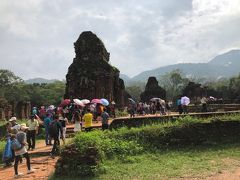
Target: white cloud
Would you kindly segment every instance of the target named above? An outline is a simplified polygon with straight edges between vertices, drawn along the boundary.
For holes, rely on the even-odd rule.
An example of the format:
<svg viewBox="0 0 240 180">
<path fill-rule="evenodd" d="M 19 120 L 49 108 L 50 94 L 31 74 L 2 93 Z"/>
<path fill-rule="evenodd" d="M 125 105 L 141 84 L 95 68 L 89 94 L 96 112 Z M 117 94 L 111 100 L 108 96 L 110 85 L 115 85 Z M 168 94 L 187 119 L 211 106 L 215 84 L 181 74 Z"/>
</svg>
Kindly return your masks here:
<svg viewBox="0 0 240 180">
<path fill-rule="evenodd" d="M 240 39 L 238 31 L 240 24 L 240 0 L 169 0 L 151 0 L 147 1 L 143 0 L 126 0 L 120 1 L 108 0 L 102 1 L 92 0 L 88 1 L 80 0 L 23 0 L 19 1 L 9 0 L 2 0 L 0 4 L 0 67 L 10 69 L 25 79 L 35 77 L 55 78 L 64 79 L 68 67 L 71 63 L 75 55 L 73 45 L 82 31 L 91 30 L 104 42 L 107 49 L 111 54 L 111 64 L 117 66 L 121 72 L 132 76 L 146 70 L 180 62 L 205 62 L 217 54 L 230 49 L 240 47 Z"/>
</svg>

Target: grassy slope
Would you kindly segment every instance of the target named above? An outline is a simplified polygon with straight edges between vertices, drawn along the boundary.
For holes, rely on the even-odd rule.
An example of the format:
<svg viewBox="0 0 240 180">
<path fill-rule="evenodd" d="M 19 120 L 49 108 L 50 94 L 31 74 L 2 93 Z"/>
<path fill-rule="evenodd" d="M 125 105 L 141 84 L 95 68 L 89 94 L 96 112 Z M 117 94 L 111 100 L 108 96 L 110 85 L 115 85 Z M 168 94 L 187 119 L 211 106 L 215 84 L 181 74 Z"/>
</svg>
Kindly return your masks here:
<svg viewBox="0 0 240 180">
<path fill-rule="evenodd" d="M 144 153 L 129 156 L 127 155 L 122 155 L 119 159 L 119 157 L 110 158 L 103 161 L 102 173 L 98 176 L 92 178 L 88 177 L 87 179 L 173 179 L 179 179 L 183 177 L 190 178 L 195 178 L 199 177 L 203 178 L 209 176 L 219 173 L 225 170 L 233 170 L 239 166 L 240 166 L 240 141 L 236 140 L 231 140 L 229 141 L 216 143 L 210 142 L 197 146 L 189 146 L 182 148 L 175 147 L 164 148 L 160 150 L 159 149 L 154 152 L 146 150 Z M 193 119 L 186 117 L 188 118 L 182 119 L 184 123 L 204 121 L 204 122 L 208 122 L 212 119 Z M 239 114 L 234 116 L 226 116 L 221 118 L 221 120 L 239 120 Z M 51 177 L 51 179 L 79 179 L 72 177 Z M 168 123 L 161 126 L 181 125 L 183 123 L 176 122 L 172 123 Z M 141 127 L 144 129 L 149 127 Z"/>
<path fill-rule="evenodd" d="M 240 145 L 238 142 L 237 144 L 225 145 L 221 145 L 206 147 L 193 147 L 186 149 L 176 150 L 176 149 L 161 151 L 154 153 L 148 153 L 140 155 L 128 157 L 121 159 L 109 160 L 104 163 L 106 172 L 105 174 L 101 174 L 97 179 L 156 179 L 168 178 L 193 177 L 203 177 L 220 172 L 227 169 L 231 169 L 233 164 L 240 165 Z"/>
<path fill-rule="evenodd" d="M 236 144 L 215 145 L 207 146 L 203 146 L 184 148 L 178 150 L 174 149 L 164 150 L 153 153 L 146 152 L 145 154 L 133 156 L 128 156 L 121 159 L 117 158 L 116 159 L 108 160 L 104 162 L 104 173 L 96 177 L 90 178 L 90 177 L 85 179 L 101 179 L 105 180 L 116 179 L 157 179 L 180 179 L 185 177 L 188 178 L 192 177 L 193 178 L 201 177 L 202 178 L 216 174 L 221 172 L 225 170 L 233 170 L 240 165 L 240 143 L 234 143 Z M 49 178 L 53 180 L 56 179 L 61 180 L 72 179 L 72 180 L 80 178 L 76 177 L 53 177 Z"/>
</svg>

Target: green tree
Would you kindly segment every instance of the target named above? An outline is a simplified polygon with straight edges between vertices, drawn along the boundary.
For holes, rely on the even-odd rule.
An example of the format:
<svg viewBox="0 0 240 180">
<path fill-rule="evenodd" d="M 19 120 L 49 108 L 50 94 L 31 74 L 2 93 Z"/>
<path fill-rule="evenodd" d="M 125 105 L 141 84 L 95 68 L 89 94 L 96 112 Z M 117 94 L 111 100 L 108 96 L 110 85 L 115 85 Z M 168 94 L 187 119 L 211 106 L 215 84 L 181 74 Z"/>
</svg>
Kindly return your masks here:
<svg viewBox="0 0 240 180">
<path fill-rule="evenodd" d="M 240 97 L 240 74 L 238 77 L 234 77 L 229 80 L 229 89 L 231 93 L 230 99 L 231 98 L 232 100 L 236 99 L 239 99 Z"/>
<path fill-rule="evenodd" d="M 65 90 L 65 83 L 61 81 L 57 81 L 57 82 L 46 84 L 29 84 L 25 86 L 25 90 L 29 96 L 30 98 L 31 103 L 35 106 L 48 105 L 52 104 L 57 105 L 59 105 L 63 97 Z"/>
<path fill-rule="evenodd" d="M 6 106 L 9 100 L 9 99 L 13 99 L 15 95 L 19 96 L 22 94 L 20 93 L 16 93 L 12 94 L 13 90 L 14 90 L 15 93 L 17 91 L 14 88 L 15 85 L 19 83 L 21 83 L 24 81 L 19 77 L 17 76 L 12 72 L 8 70 L 2 69 L 0 69 L 0 98 L 3 100 L 0 102 L 0 106 Z"/>
<path fill-rule="evenodd" d="M 134 99 L 137 101 L 140 101 L 140 95 L 143 91 L 141 87 L 137 86 L 128 86 L 130 87 L 126 87 L 126 90 L 132 97 Z"/>
<path fill-rule="evenodd" d="M 189 81 L 179 69 L 176 69 L 160 77 L 159 82 L 160 86 L 162 86 L 166 91 L 167 95 L 167 99 L 172 100 L 176 98 L 177 96 L 182 94 L 182 91 L 185 86 L 186 86 Z"/>
<path fill-rule="evenodd" d="M 20 82 L 24 81 L 19 77 L 17 76 L 12 72 L 8 70 L 2 69 L 0 69 L 0 88 L 11 85 L 11 84 Z"/>
</svg>

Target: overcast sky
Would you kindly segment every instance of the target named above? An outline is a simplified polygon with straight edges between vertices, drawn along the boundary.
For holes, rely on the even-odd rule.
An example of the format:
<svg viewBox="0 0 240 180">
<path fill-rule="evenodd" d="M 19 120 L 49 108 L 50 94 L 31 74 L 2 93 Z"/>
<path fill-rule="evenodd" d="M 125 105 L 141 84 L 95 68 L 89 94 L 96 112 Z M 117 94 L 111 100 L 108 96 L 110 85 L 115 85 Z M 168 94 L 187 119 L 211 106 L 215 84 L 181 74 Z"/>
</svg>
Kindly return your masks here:
<svg viewBox="0 0 240 180">
<path fill-rule="evenodd" d="M 207 62 L 212 58 L 217 55 L 232 49 L 240 49 L 240 0 L 122 0 L 120 1 L 114 0 L 23 0 L 0 0 L 0 68 L 9 69 L 22 78 L 27 79 L 36 77 L 64 79 L 67 72 L 68 67 L 72 62 L 75 55 L 73 44 L 77 39 L 82 31 L 92 31 L 103 41 L 110 55 L 110 63 L 119 68 L 120 72 L 130 76 L 134 76 L 143 71 L 156 68 L 162 66 L 184 62 Z"/>
</svg>

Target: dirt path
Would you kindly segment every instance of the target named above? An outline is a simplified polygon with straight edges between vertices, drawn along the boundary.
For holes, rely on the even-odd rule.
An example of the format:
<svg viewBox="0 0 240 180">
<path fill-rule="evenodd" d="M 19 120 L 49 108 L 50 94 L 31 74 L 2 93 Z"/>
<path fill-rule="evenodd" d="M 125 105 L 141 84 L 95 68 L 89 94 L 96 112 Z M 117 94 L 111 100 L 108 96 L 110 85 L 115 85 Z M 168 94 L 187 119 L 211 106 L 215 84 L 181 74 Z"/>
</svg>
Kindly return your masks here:
<svg viewBox="0 0 240 180">
<path fill-rule="evenodd" d="M 23 163 L 19 165 L 19 172 L 25 173 L 23 174 L 25 175 L 17 179 L 26 179 L 30 180 L 34 179 L 41 180 L 45 180 L 53 173 L 55 164 L 57 160 L 57 158 L 53 159 L 49 156 L 52 146 L 46 146 L 43 140 L 39 141 L 38 140 L 37 147 L 34 151 L 30 151 L 31 163 L 32 168 L 36 169 L 36 171 L 35 172 L 31 174 L 27 174 L 27 170 L 25 158 L 23 162 Z M 13 165 L 12 167 L 4 168 L 1 167 L 0 170 L 0 179 L 3 180 L 10 180 L 14 179 L 14 170 Z"/>
<path fill-rule="evenodd" d="M 236 170 L 232 171 L 224 171 L 220 173 L 207 178 L 205 179 L 210 180 L 240 180 L 240 170 L 239 166 Z"/>
</svg>

